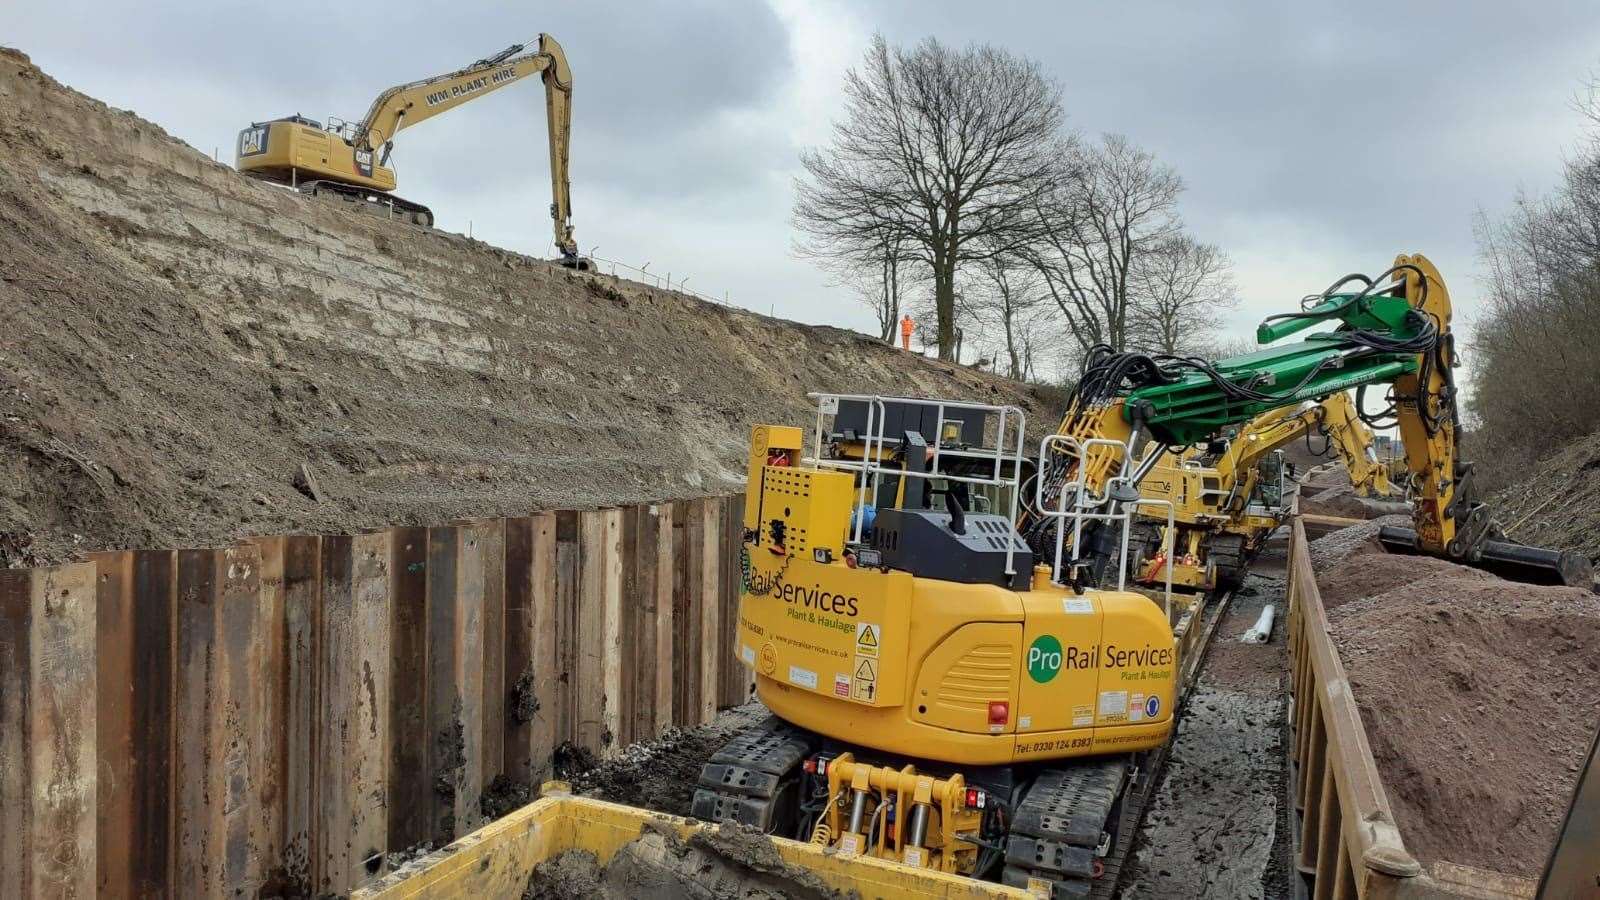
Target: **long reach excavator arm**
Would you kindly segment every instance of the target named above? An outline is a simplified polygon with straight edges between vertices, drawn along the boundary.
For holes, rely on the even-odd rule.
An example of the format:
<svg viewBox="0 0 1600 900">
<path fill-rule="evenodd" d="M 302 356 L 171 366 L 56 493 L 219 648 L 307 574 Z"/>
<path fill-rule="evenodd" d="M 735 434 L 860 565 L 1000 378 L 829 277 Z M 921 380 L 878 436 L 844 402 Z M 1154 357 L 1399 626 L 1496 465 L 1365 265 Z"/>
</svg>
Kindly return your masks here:
<svg viewBox="0 0 1600 900">
<path fill-rule="evenodd" d="M 1360 419 L 1359 392 L 1372 385 L 1388 385 L 1390 405 L 1384 414 L 1398 421 L 1405 448 L 1413 514 L 1412 529 L 1385 528 L 1379 538 L 1392 549 L 1426 553 L 1491 568 L 1524 581 L 1588 583 L 1588 562 L 1575 555 L 1508 543 L 1472 488 L 1472 466 L 1458 458 L 1457 392 L 1451 375 L 1455 361 L 1449 294 L 1436 267 L 1422 255 L 1400 255 L 1390 269 L 1375 278 L 1351 274 L 1303 302 L 1299 311 L 1269 317 L 1258 328 L 1257 339 L 1263 346 L 1329 322 L 1337 327 L 1294 342 L 1219 361 L 1118 352 L 1102 347 L 1092 351 L 1058 432 L 1068 438 L 1039 463 L 1047 508 L 1133 502 L 1138 484 L 1160 456 L 1149 452 L 1137 461 L 1130 449 L 1144 437 L 1170 447 L 1190 445 L 1270 411 L 1354 389 L 1359 393 L 1353 413 Z M 1083 546 L 1073 548 L 1081 575 L 1095 584 L 1104 576 L 1114 536 L 1085 533 Z M 1023 532 L 1036 547 L 1055 526 L 1051 517 L 1035 511 L 1022 521 Z"/>
<path fill-rule="evenodd" d="M 573 232 L 569 164 L 571 128 L 572 73 L 562 46 L 549 34 L 540 34 L 536 50 L 519 43 L 457 71 L 391 87 L 377 96 L 360 123 L 330 122 L 327 126 L 299 116 L 254 124 L 240 133 L 237 165 L 241 172 L 313 193 L 325 192 L 348 199 L 375 201 L 380 207 L 406 214 L 421 224 L 431 225 L 434 217 L 426 208 L 388 193 L 395 188 L 395 174 L 387 165 L 398 132 L 537 74 L 545 84 L 554 240 L 565 266 L 585 268 Z"/>
</svg>

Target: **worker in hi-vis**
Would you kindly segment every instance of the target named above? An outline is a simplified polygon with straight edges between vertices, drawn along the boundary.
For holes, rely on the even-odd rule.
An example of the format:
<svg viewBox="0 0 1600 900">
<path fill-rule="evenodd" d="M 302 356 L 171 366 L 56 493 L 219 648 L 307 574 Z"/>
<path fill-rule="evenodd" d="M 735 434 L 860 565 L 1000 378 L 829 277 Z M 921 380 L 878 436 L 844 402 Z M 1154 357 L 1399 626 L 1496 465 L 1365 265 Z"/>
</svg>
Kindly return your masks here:
<svg viewBox="0 0 1600 900">
<path fill-rule="evenodd" d="M 912 319 L 907 313 L 902 319 L 900 323 L 900 329 L 903 349 L 909 351 L 910 347 L 910 342 L 914 324 Z"/>
</svg>

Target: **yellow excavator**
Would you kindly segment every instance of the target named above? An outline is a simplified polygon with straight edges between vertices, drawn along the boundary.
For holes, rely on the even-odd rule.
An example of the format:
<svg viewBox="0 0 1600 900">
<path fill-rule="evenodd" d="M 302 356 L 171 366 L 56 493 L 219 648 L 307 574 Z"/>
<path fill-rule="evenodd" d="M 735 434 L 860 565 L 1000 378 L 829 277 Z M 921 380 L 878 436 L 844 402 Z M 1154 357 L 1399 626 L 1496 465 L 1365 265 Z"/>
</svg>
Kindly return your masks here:
<svg viewBox="0 0 1600 900">
<path fill-rule="evenodd" d="M 379 94 L 359 123 L 330 118 L 326 124 L 298 115 L 252 124 L 240 132 L 236 150 L 236 167 L 243 174 L 288 186 L 313 195 L 326 195 L 371 205 L 387 213 L 431 228 L 435 217 L 427 207 L 390 193 L 396 188 L 395 171 L 388 165 L 395 136 L 402 130 L 537 74 L 545 84 L 552 196 L 550 211 L 561 264 L 571 268 L 588 269 L 587 261 L 580 256 L 573 232 L 569 173 L 572 73 L 561 45 L 549 34 L 540 34 L 534 51 L 519 43 L 457 71 L 392 87 Z"/>
<path fill-rule="evenodd" d="M 1250 558 L 1281 522 L 1284 511 L 1282 447 L 1295 440 L 1319 433 L 1348 469 L 1353 484 L 1360 495 L 1385 498 L 1392 493 L 1386 470 L 1377 462 L 1372 434 L 1349 392 L 1341 391 L 1315 402 L 1269 410 L 1219 441 L 1178 450 L 1151 446 L 1145 452 L 1160 454 L 1140 485 L 1140 496 L 1151 502 L 1139 508 L 1142 521 L 1133 528 L 1139 545 L 1135 579 L 1149 585 L 1164 582 L 1167 570 L 1165 519 L 1169 508 L 1175 525 L 1171 538 L 1171 584 L 1180 590 L 1203 591 L 1234 588 L 1241 584 Z"/>
<path fill-rule="evenodd" d="M 752 431 L 741 547 L 743 578 L 734 652 L 755 674 L 757 695 L 774 716 L 734 736 L 704 765 L 691 808 L 699 820 L 740 822 L 833 849 L 1020 886 L 1046 897 L 1087 896 L 1124 840 L 1173 726 L 1182 660 L 1169 595 L 1154 598 L 1127 585 L 1130 531 L 1144 505 L 1138 486 L 1158 458 L 1135 453 L 1147 438 L 1162 446 L 1191 446 L 1267 412 L 1368 384 L 1391 385 L 1408 456 L 1415 527 L 1382 531 L 1385 546 L 1497 567 L 1528 580 L 1587 582 L 1587 559 L 1504 542 L 1485 507 L 1471 496 L 1470 466 L 1457 458 L 1449 298 L 1438 272 L 1422 256 L 1402 256 L 1382 276 L 1347 278 L 1258 329 L 1259 352 L 1215 362 L 1098 350 L 1092 354 L 1059 427 L 1025 457 L 1026 421 L 1017 408 L 950 401 L 820 394 L 810 436 L 796 426 L 760 425 Z M 1336 327 L 1286 345 L 1278 340 L 1325 322 Z"/>
</svg>

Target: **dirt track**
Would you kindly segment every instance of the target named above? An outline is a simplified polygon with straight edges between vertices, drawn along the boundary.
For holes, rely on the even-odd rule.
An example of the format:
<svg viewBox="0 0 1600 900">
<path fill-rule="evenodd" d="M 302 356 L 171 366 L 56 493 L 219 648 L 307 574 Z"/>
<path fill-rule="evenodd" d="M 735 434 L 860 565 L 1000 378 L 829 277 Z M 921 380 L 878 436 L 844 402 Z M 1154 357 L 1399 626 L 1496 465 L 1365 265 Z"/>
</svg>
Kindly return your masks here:
<svg viewBox="0 0 1600 900">
<path fill-rule="evenodd" d="M 805 423 L 810 389 L 928 395 L 1022 404 L 1036 425 L 1051 417 L 1043 401 L 1019 384 L 903 354 L 849 331 L 801 326 L 602 276 L 581 275 L 458 236 L 395 223 L 244 178 L 144 121 L 60 86 L 14 51 L 0 52 L 0 565 L 31 564 L 107 547 L 221 544 L 241 534 L 347 530 L 715 493 L 740 483 L 749 426 L 761 421 Z M 318 500 L 294 484 L 301 464 L 310 464 Z"/>
</svg>

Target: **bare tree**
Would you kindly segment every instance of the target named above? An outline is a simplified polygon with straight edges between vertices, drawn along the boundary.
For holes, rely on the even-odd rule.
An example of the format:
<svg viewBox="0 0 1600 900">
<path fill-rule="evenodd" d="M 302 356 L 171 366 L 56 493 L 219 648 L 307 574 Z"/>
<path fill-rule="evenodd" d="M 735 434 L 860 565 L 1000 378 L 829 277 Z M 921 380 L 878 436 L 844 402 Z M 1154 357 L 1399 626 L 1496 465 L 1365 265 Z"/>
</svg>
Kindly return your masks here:
<svg viewBox="0 0 1600 900">
<path fill-rule="evenodd" d="M 1184 184 L 1176 172 L 1120 135 L 1107 135 L 1096 145 L 1061 143 L 1055 191 L 1042 198 L 1036 211 L 1042 230 L 1037 246 L 1027 252 L 1082 351 L 1102 342 L 1119 351 L 1128 348 L 1138 287 L 1136 276 L 1145 258 L 1182 233 L 1176 205 Z"/>
<path fill-rule="evenodd" d="M 1217 246 L 1198 242 L 1186 234 L 1177 234 L 1154 246 L 1137 261 L 1131 280 L 1138 299 L 1132 304 L 1130 331 L 1136 344 L 1143 349 L 1172 354 L 1197 352 L 1211 343 L 1224 311 L 1238 305 L 1228 257 Z"/>
<path fill-rule="evenodd" d="M 904 285 L 913 280 L 909 277 L 903 277 L 902 273 L 911 259 L 905 236 L 893 230 L 886 229 L 879 232 L 870 260 L 875 270 L 876 279 L 869 284 L 873 290 L 870 304 L 876 311 L 882 339 L 887 343 L 894 343 L 901 312 Z M 869 287 L 863 284 L 863 293 Z"/>
<path fill-rule="evenodd" d="M 925 264 L 932 282 L 937 344 L 942 359 L 956 356 L 956 283 L 961 264 L 1029 242 L 1037 232 L 1034 213 L 1048 191 L 1054 169 L 1051 152 L 1063 117 L 1058 87 L 1044 76 L 1036 63 L 988 45 L 974 45 L 958 52 L 931 38 L 909 51 L 890 47 L 882 35 L 876 35 L 861 65 L 845 74 L 845 112 L 828 147 L 801 153 L 805 175 L 797 180 L 794 222 L 806 237 L 798 247 L 803 254 L 829 256 L 871 244 L 872 236 L 887 233 L 903 239 L 914 258 Z"/>
<path fill-rule="evenodd" d="M 1025 380 L 1035 377 L 1035 355 L 1048 343 L 1041 337 L 1050 327 L 1049 321 L 1053 313 L 1041 274 L 1020 256 L 1009 254 L 997 254 L 984 259 L 977 267 L 977 277 L 972 279 L 966 292 L 972 298 L 973 316 L 983 322 L 986 330 L 998 331 L 997 355 L 1003 354 L 1008 365 L 1005 374 L 1014 379 Z"/>
</svg>

